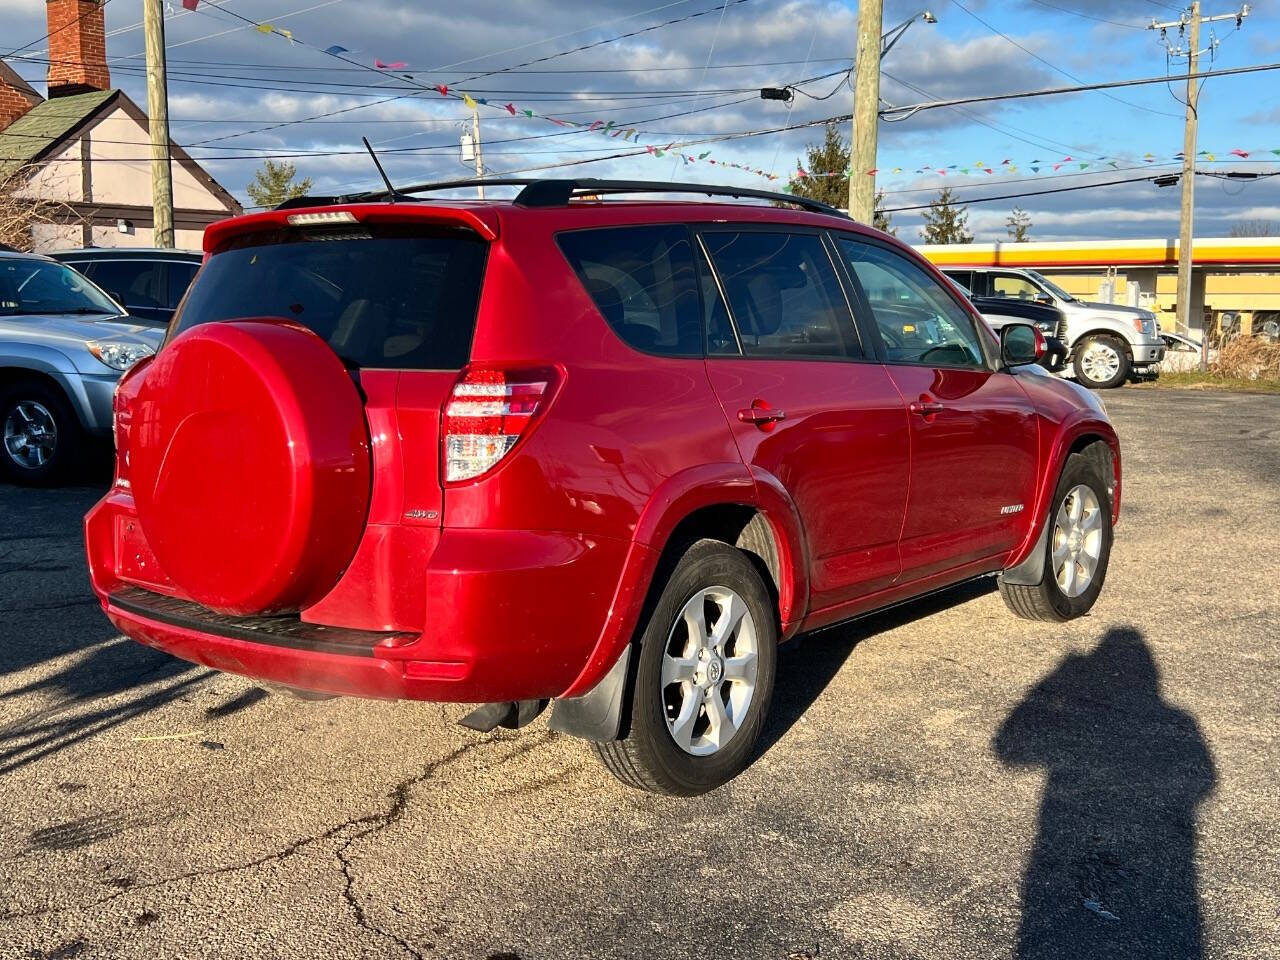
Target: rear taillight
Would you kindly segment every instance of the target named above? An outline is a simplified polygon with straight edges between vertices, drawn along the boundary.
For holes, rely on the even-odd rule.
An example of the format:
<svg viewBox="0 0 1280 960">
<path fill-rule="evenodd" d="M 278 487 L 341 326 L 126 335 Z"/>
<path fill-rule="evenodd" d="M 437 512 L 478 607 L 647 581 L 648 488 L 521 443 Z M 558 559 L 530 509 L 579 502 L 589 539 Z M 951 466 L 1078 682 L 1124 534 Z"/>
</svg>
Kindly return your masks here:
<svg viewBox="0 0 1280 960">
<path fill-rule="evenodd" d="M 112 431 L 116 452 L 115 485 L 122 489 L 130 489 L 130 442 L 133 420 L 133 408 L 144 369 L 154 360 L 154 356 L 148 356 L 132 367 L 120 378 L 113 393 L 112 412 Z"/>
<path fill-rule="evenodd" d="M 507 370 L 473 367 L 465 370 L 454 386 L 444 414 L 444 477 L 447 482 L 465 481 L 483 475 L 499 463 L 515 446 L 549 401 L 558 378 L 555 369 Z"/>
</svg>

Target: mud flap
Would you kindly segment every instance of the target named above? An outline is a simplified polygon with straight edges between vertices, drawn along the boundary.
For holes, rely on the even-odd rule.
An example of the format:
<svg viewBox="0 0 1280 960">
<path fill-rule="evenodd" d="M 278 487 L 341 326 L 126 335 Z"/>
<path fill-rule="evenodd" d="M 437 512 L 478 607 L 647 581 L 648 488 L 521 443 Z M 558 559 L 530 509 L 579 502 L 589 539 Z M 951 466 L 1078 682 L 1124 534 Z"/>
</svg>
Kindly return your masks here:
<svg viewBox="0 0 1280 960">
<path fill-rule="evenodd" d="M 1032 586 L 1039 585 L 1043 579 L 1046 567 L 1045 560 L 1049 531 L 1053 523 L 1047 519 L 1032 551 L 1022 562 L 1001 572 L 999 576 L 1000 581 L 1008 584 Z"/>
<path fill-rule="evenodd" d="M 549 728 L 583 739 L 600 742 L 616 741 L 620 729 L 622 709 L 633 644 L 628 644 L 614 664 L 597 685 L 581 697 L 555 699 Z"/>
</svg>

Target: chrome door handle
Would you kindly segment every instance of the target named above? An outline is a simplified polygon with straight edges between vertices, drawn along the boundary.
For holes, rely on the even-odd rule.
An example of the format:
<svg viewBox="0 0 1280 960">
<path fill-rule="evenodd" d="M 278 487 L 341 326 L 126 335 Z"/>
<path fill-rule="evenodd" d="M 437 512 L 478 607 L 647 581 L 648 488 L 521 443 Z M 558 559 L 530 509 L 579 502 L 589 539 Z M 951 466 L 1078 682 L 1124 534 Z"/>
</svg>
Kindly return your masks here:
<svg viewBox="0 0 1280 960">
<path fill-rule="evenodd" d="M 941 402 L 930 400 L 915 401 L 910 403 L 909 408 L 910 412 L 927 417 L 931 416 L 943 411 L 946 407 Z"/>
<path fill-rule="evenodd" d="M 764 407 L 751 406 L 753 407 L 740 409 L 737 414 L 739 420 L 744 423 L 759 425 L 774 423 L 786 419 L 785 411 Z"/>
</svg>

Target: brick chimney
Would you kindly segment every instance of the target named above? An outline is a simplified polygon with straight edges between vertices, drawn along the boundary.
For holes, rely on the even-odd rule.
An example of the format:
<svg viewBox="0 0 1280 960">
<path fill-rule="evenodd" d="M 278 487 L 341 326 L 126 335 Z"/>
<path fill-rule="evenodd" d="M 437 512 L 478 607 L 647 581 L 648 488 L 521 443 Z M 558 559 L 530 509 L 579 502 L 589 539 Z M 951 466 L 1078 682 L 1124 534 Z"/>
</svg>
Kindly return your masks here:
<svg viewBox="0 0 1280 960">
<path fill-rule="evenodd" d="M 48 97 L 52 98 L 110 88 L 110 78 L 106 60 L 103 3 L 99 0 L 47 0 L 47 20 L 50 64 L 48 74 Z"/>
<path fill-rule="evenodd" d="M 5 63 L 0 60 L 0 132 L 42 101 L 40 95 Z"/>
</svg>

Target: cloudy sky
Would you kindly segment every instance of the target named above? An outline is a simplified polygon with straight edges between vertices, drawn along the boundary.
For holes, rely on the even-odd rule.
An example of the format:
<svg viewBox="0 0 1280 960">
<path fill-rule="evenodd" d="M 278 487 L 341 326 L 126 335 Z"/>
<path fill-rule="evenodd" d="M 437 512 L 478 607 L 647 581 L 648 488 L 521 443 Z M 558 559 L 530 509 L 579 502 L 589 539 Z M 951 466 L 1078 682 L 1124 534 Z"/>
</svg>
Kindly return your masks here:
<svg viewBox="0 0 1280 960">
<path fill-rule="evenodd" d="M 441 3 L 382 0 L 202 0 L 194 14 L 172 0 L 167 21 L 173 135 L 239 198 L 262 156 L 290 156 L 319 193 L 371 187 L 378 182 L 358 138 L 369 137 L 397 182 L 418 182 L 469 175 L 459 157 L 458 138 L 471 111 L 431 88 L 442 83 L 479 99 L 487 170 L 493 174 L 585 160 L 668 143 L 765 130 L 849 114 L 853 97 L 839 72 L 848 68 L 856 36 L 856 3 L 837 0 L 487 0 Z M 1170 159 L 1182 147 L 1182 109 L 1166 84 L 1009 103 L 927 111 L 901 123 L 880 123 L 879 181 L 888 209 L 924 204 L 946 183 L 965 199 L 1082 185 L 1178 169 Z M 896 104 L 1158 75 L 1166 71 L 1166 51 L 1146 23 L 1179 15 L 1174 0 L 933 0 L 937 24 L 915 23 L 883 62 L 882 98 Z M 1175 236 L 1180 191 L 1147 183 L 971 204 L 970 225 L 980 239 L 1001 239 L 1013 203 L 1030 212 L 1034 239 Z M 1201 98 L 1200 148 L 1215 154 L 1202 168 L 1258 172 L 1280 169 L 1279 71 L 1206 81 Z M 1280 178 L 1253 182 L 1202 177 L 1197 180 L 1197 234 L 1222 235 L 1238 220 L 1280 220 Z M 1280 13 L 1274 0 L 1260 0 L 1239 32 L 1232 21 L 1215 25 L 1215 68 L 1280 61 Z M 684 151 L 789 176 L 819 127 L 689 146 Z M 0 0 L 1 54 L 32 42 L 6 60 L 42 91 L 48 57 L 43 0 Z M 146 109 L 140 0 L 109 0 L 106 12 L 111 79 Z M 769 188 L 760 176 L 736 169 L 642 155 L 571 166 L 570 171 L 598 176 L 715 181 Z M 638 129 L 640 145 L 552 124 L 545 116 Z M 806 92 L 791 104 L 760 101 L 758 87 L 788 83 Z M 886 0 L 886 28 L 919 11 L 921 0 Z M 892 215 L 903 239 L 917 240 L 919 212 L 903 209 Z M 236 16 L 291 32 L 294 39 L 263 33 Z M 334 44 L 347 48 L 346 63 L 320 52 Z M 395 71 L 373 70 L 375 60 L 406 65 Z M 509 115 L 506 103 L 539 116 Z"/>
</svg>

